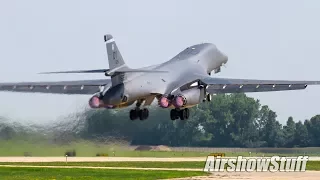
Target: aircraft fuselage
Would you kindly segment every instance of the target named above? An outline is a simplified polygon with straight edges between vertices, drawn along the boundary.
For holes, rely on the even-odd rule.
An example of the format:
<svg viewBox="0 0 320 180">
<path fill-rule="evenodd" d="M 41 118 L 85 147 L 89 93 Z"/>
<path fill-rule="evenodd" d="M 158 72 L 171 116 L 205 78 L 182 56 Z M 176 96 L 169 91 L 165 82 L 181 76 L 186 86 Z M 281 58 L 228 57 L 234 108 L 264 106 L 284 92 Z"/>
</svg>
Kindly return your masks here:
<svg viewBox="0 0 320 180">
<path fill-rule="evenodd" d="M 142 68 L 134 69 L 127 66 L 112 35 L 107 33 L 104 37 L 108 59 L 109 68 L 85 70 L 79 70 L 47 72 L 41 74 L 98 73 L 102 73 L 111 79 L 78 80 L 74 81 L 40 82 L 14 82 L 0 83 L 0 91 L 23 92 L 58 94 L 74 94 L 93 95 L 89 101 L 90 108 L 106 108 L 111 109 L 127 107 L 135 103 L 136 107 L 130 110 L 129 114 L 130 120 L 134 120 L 138 119 L 143 120 L 148 119 L 149 115 L 148 107 L 156 99 L 160 107 L 165 108 L 172 108 L 170 111 L 170 119 L 173 120 L 179 119 L 184 120 L 189 118 L 189 108 L 205 101 L 210 102 L 213 94 L 226 93 L 272 92 L 276 91 L 299 90 L 304 89 L 309 85 L 320 85 L 320 81 L 304 81 L 272 80 L 246 79 L 225 78 L 211 77 L 211 72 L 218 73 L 222 65 L 227 63 L 228 57 L 216 48 L 215 44 L 208 43 L 204 43 L 191 46 L 185 49 L 168 61 L 160 64 Z"/>
<path fill-rule="evenodd" d="M 227 62 L 228 58 L 217 49 L 215 45 L 207 43 L 190 46 L 168 61 L 162 64 L 150 67 L 153 70 L 168 71 L 168 73 L 157 73 L 159 72 L 144 74 L 146 73 L 135 73 L 125 74 L 124 82 L 112 87 L 106 91 L 102 99 L 103 103 L 112 108 L 121 107 L 121 104 L 129 104 L 140 99 L 146 98 L 152 94 L 171 94 L 175 89 L 195 79 L 189 74 L 196 74 L 206 76 L 213 70 L 219 68 L 223 64 Z"/>
</svg>

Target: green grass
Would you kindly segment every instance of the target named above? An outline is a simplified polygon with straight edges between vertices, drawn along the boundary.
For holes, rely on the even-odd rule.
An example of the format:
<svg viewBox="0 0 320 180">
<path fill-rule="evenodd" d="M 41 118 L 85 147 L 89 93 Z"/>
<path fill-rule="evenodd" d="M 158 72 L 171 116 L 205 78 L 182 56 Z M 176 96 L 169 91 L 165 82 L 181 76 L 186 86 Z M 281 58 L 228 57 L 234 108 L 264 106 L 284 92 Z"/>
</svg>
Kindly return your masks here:
<svg viewBox="0 0 320 180">
<path fill-rule="evenodd" d="M 211 152 L 181 152 L 173 151 L 169 152 L 159 151 L 135 151 L 128 148 L 128 146 L 114 145 L 98 144 L 88 141 L 81 141 L 72 143 L 68 145 L 60 145 L 47 142 L 43 140 L 35 141 L 12 140 L 8 141 L 2 140 L 0 142 L 0 156 L 24 156 L 24 153 L 27 152 L 31 154 L 31 156 L 45 157 L 50 156 L 64 156 L 65 152 L 75 150 L 76 152 L 76 156 L 85 157 L 91 157 L 96 156 L 97 153 L 105 153 L 110 156 L 121 157 L 205 157 Z M 251 156 L 263 156 L 261 155 L 270 156 L 274 155 L 287 156 L 292 156 L 303 155 L 296 153 L 289 154 L 281 153 L 252 153 Z M 236 156 L 240 155 L 245 156 L 249 156 L 249 152 L 219 152 L 224 153 L 228 156 Z M 307 153 L 306 155 L 312 156 L 316 156 L 320 155 L 320 151 L 318 154 L 314 153 Z"/>
<path fill-rule="evenodd" d="M 308 162 L 307 162 L 306 166 L 306 170 L 311 170 L 320 171 L 320 161 L 310 161 Z"/>
<path fill-rule="evenodd" d="M 96 156 L 97 153 L 105 153 L 110 156 L 121 157 L 197 157 L 206 156 L 210 153 L 206 152 L 174 152 L 138 151 L 128 150 L 128 147 L 116 145 L 98 145 L 94 143 L 90 142 L 76 142 L 69 145 L 61 145 L 46 143 L 39 143 L 41 142 L 32 143 L 24 141 L 0 141 L 1 146 L 0 147 L 0 156 L 24 156 L 24 153 L 27 152 L 34 156 L 42 157 L 47 156 L 64 156 L 65 152 L 75 150 L 76 152 L 76 156 L 85 157 L 91 157 Z"/>
<path fill-rule="evenodd" d="M 85 169 L 81 169 L 73 168 L 75 169 L 52 168 L 22 168 L 14 167 L 16 168 L 8 167 L 0 167 L 0 179 L 3 180 L 9 179 L 12 180 L 31 180 L 38 179 L 36 180 L 59 179 L 66 179 L 71 180 L 69 179 L 84 180 L 102 179 L 115 180 L 143 180 L 164 179 L 184 177 L 199 176 L 207 175 L 207 173 L 201 172 L 196 172 L 174 171 L 155 171 L 133 170 L 119 170 Z"/>
<path fill-rule="evenodd" d="M 205 162 L 200 161 L 196 161 L 194 162 L 70 162 L 66 164 L 65 162 L 37 162 L 33 163 L 27 162 L 22 163 L 18 162 L 6 163 L 8 162 L 1 162 L 0 165 L 20 165 L 41 166 L 78 166 L 99 167 L 128 167 L 149 168 L 191 168 L 200 169 L 204 168 L 205 164 Z M 320 171 L 320 161 L 309 161 L 306 166 L 306 170 L 313 170 Z"/>
</svg>

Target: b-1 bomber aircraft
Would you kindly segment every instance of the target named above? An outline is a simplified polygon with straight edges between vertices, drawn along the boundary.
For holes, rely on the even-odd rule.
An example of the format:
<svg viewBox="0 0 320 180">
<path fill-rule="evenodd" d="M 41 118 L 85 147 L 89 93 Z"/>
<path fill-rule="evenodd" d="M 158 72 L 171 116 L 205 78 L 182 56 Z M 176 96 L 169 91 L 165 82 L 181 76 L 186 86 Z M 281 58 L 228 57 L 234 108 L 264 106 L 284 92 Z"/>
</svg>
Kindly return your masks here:
<svg viewBox="0 0 320 180">
<path fill-rule="evenodd" d="M 130 111 L 129 116 L 132 121 L 137 119 L 144 120 L 148 118 L 149 114 L 147 107 L 151 105 L 155 99 L 161 108 L 170 108 L 170 119 L 173 120 L 179 119 L 184 120 L 189 118 L 189 108 L 206 101 L 211 101 L 213 94 L 226 93 L 257 92 L 295 90 L 304 89 L 309 85 L 319 85 L 320 81 L 297 81 L 275 80 L 237 79 L 211 77 L 211 74 L 219 73 L 221 69 L 228 61 L 227 55 L 222 52 L 212 43 L 203 43 L 194 45 L 185 49 L 168 61 L 157 65 L 136 69 L 131 68 L 127 66 L 116 44 L 112 35 L 106 34 L 104 39 L 108 56 L 109 69 L 46 72 L 40 74 L 69 73 L 101 73 L 110 78 L 90 80 L 67 81 L 51 82 L 31 82 L 9 83 L 0 83 L 0 91 L 25 92 L 50 93 L 59 94 L 70 94 L 93 95 L 89 101 L 90 108 L 101 108 L 114 109 L 128 107 L 135 103 L 135 107 Z"/>
</svg>

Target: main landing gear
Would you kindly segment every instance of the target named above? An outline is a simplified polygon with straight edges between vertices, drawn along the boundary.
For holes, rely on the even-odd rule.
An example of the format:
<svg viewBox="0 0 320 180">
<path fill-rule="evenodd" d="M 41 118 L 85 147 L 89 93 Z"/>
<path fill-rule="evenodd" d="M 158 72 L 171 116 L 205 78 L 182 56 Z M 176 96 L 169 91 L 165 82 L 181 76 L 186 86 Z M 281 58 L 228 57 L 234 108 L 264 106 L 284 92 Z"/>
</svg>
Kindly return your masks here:
<svg viewBox="0 0 320 180">
<path fill-rule="evenodd" d="M 206 96 L 206 99 L 209 103 L 212 99 L 212 95 L 208 93 Z"/>
<path fill-rule="evenodd" d="M 173 119 L 173 121 L 180 118 L 182 120 L 188 119 L 189 117 L 189 109 L 187 108 L 183 109 L 172 109 L 170 112 L 170 117 L 172 121 Z"/>
<path fill-rule="evenodd" d="M 133 120 L 131 121 L 138 119 L 138 117 L 141 121 L 144 120 L 148 119 L 149 115 L 149 110 L 146 108 L 140 109 L 140 107 L 143 101 L 141 100 L 139 100 L 136 105 L 136 108 L 131 110 L 130 111 L 130 120 Z"/>
<path fill-rule="evenodd" d="M 135 121 L 133 120 L 139 119 L 142 121 L 148 119 L 149 115 L 149 110 L 146 108 L 141 109 L 140 107 L 143 102 L 143 100 L 138 100 L 134 109 L 130 110 L 129 116 L 130 118 L 130 120 Z M 177 120 L 175 119 L 185 120 L 189 119 L 189 116 L 190 112 L 188 108 L 181 109 L 177 108 L 175 109 L 171 109 L 170 113 L 170 117 L 172 121 Z"/>
</svg>

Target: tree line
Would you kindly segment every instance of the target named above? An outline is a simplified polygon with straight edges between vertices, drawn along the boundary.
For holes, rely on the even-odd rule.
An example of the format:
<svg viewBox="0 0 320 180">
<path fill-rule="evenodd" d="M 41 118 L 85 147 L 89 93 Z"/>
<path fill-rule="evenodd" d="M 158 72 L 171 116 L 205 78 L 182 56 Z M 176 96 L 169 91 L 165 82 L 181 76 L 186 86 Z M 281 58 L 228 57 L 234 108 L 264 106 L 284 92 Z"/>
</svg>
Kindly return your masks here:
<svg viewBox="0 0 320 180">
<path fill-rule="evenodd" d="M 108 137 L 114 137 L 128 140 L 133 145 L 141 145 L 145 144 L 150 145 L 187 146 L 220 147 L 247 147 L 251 148 L 258 147 L 320 147 L 320 115 L 316 115 L 309 120 L 295 122 L 291 116 L 287 119 L 286 124 L 282 125 L 277 119 L 276 112 L 272 111 L 267 105 L 261 105 L 259 101 L 244 94 L 220 94 L 213 97 L 213 101 L 209 102 L 203 103 L 190 109 L 190 118 L 187 120 L 181 120 L 171 121 L 169 115 L 169 110 L 155 107 L 151 109 L 149 119 L 144 121 L 130 121 L 128 117 L 128 111 L 131 109 L 125 109 L 112 111 L 108 110 L 88 110 L 84 112 L 84 126 L 78 135 L 82 138 L 89 139 Z"/>
<path fill-rule="evenodd" d="M 40 138 L 51 139 L 55 142 L 61 143 L 66 143 L 81 139 L 100 141 L 121 140 L 129 142 L 133 145 L 157 145 L 207 147 L 245 147 L 249 148 L 260 147 L 320 147 L 320 115 L 316 115 L 309 120 L 297 121 L 290 117 L 287 119 L 286 124 L 281 124 L 277 119 L 276 112 L 272 111 L 267 105 L 261 105 L 259 101 L 244 94 L 220 94 L 215 96 L 211 102 L 202 103 L 190 109 L 190 116 L 188 120 L 178 120 L 174 121 L 170 120 L 169 110 L 156 107 L 150 108 L 150 115 L 148 120 L 142 121 L 138 120 L 130 121 L 128 115 L 131 108 L 116 110 L 96 109 L 89 109 L 77 114 L 72 114 L 64 119 L 60 123 L 45 127 L 25 127 L 9 121 L 0 116 L 0 139 L 10 140 L 16 137 L 35 140 Z"/>
</svg>

